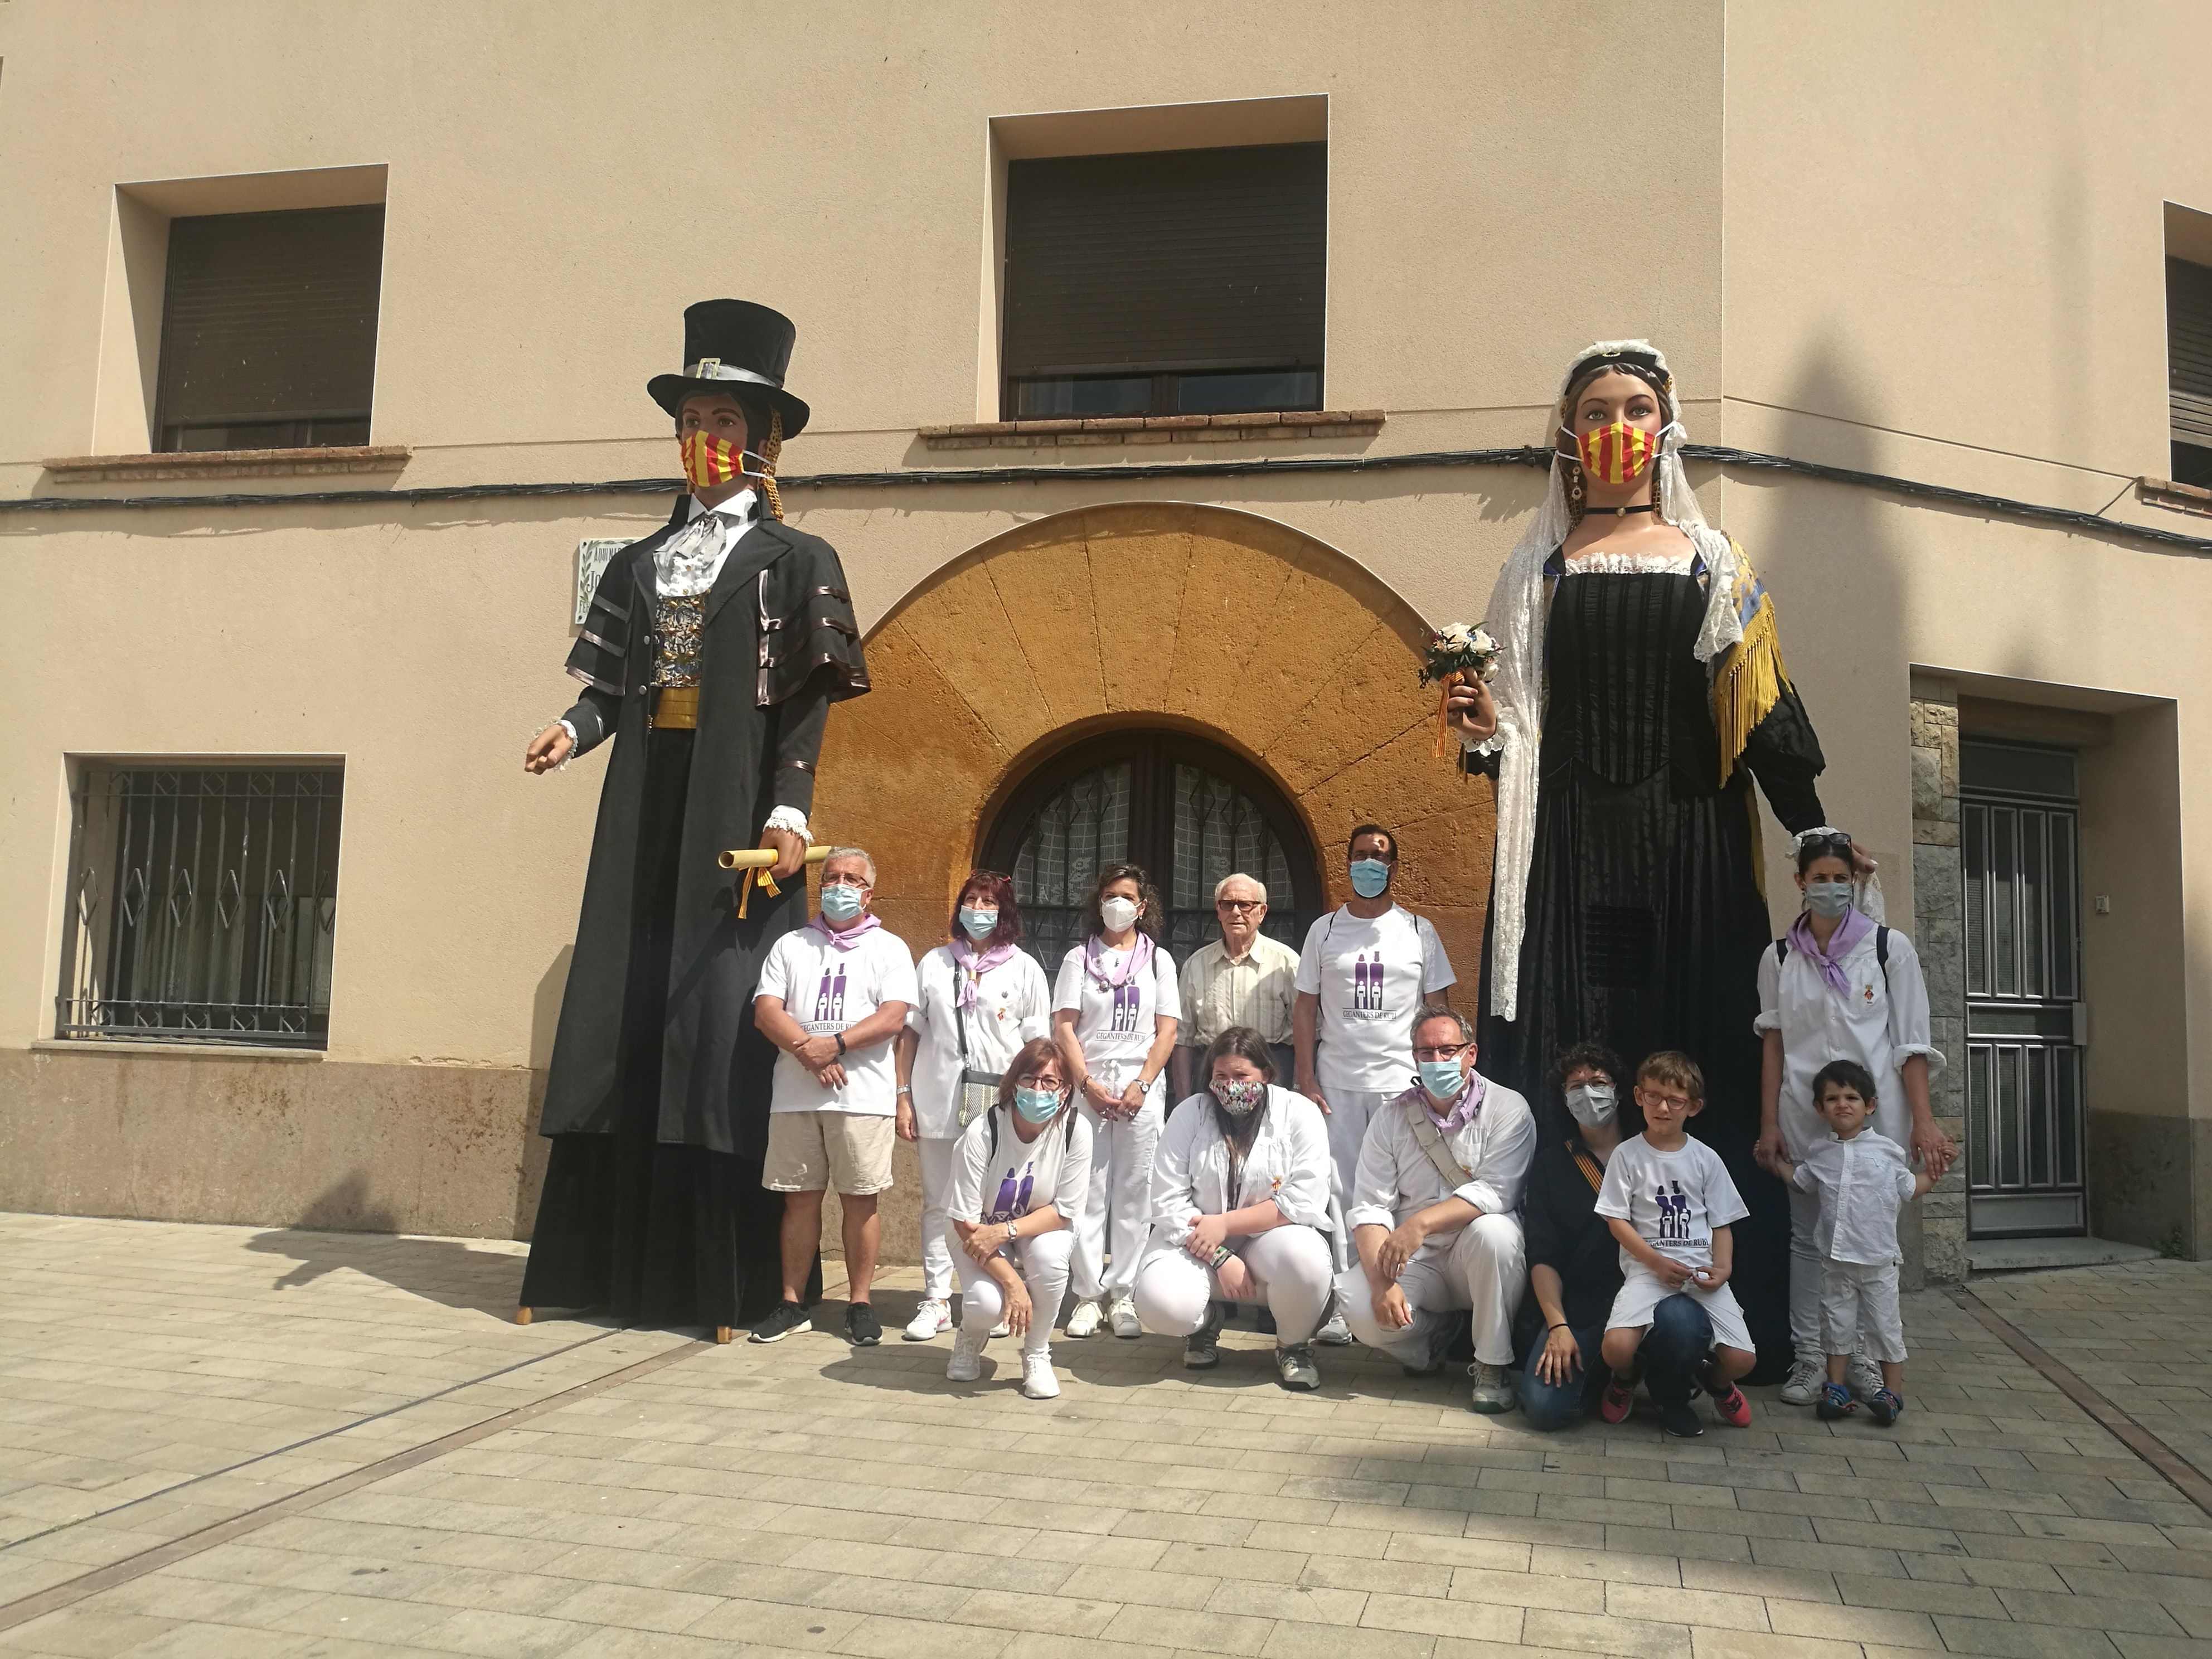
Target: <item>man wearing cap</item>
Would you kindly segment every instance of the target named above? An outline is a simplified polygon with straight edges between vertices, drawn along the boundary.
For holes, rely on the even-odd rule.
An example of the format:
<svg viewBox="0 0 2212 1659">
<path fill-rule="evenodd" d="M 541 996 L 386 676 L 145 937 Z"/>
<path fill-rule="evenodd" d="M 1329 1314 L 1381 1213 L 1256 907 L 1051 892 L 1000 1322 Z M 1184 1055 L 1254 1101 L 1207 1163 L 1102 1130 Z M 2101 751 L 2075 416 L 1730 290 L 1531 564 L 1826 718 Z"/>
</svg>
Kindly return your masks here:
<svg viewBox="0 0 2212 1659">
<path fill-rule="evenodd" d="M 804 428 L 808 406 L 783 388 L 794 325 L 769 307 L 726 298 L 694 304 L 684 313 L 684 371 L 653 378 L 647 392 L 673 421 L 690 489 L 664 526 L 617 553 L 602 574 L 567 669 L 584 687 L 576 704 L 528 744 L 525 769 L 543 774 L 613 738 L 585 883 L 582 908 L 550 1063 L 539 1131 L 552 1141 L 518 1319 L 537 1308 L 605 1308 L 626 1322 L 714 1328 L 720 1340 L 781 1300 L 778 1238 L 782 1200 L 760 1186 L 775 1048 L 752 1023 L 758 968 L 774 939 L 805 920 L 803 869 L 816 765 L 830 703 L 869 688 L 844 574 L 830 545 L 784 524 L 774 472 L 781 442 Z M 774 849 L 777 896 L 753 889 L 739 917 L 739 877 L 718 866 L 724 849 L 756 845 Z"/>
</svg>

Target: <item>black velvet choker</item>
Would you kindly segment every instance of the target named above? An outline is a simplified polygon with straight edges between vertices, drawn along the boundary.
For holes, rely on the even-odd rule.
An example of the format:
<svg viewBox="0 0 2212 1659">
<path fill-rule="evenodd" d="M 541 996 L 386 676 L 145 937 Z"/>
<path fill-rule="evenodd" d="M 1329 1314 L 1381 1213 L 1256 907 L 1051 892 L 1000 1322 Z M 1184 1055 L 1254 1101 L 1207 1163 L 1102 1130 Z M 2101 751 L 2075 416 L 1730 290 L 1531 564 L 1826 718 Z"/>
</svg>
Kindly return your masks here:
<svg viewBox="0 0 2212 1659">
<path fill-rule="evenodd" d="M 1625 516 L 1631 514 L 1650 513 L 1654 511 L 1654 504 L 1647 502 L 1640 505 L 1632 505 L 1615 507 L 1585 506 L 1583 510 L 1585 516 L 1601 514 L 1615 516 Z"/>
</svg>

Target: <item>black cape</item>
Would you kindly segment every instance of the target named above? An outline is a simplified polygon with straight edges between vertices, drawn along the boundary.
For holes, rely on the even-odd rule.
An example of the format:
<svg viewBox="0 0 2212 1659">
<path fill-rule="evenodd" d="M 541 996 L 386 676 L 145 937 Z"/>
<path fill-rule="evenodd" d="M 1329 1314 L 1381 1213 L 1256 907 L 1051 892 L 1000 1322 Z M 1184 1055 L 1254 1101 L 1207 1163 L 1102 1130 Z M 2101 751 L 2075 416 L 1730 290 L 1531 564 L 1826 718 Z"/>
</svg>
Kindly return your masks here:
<svg viewBox="0 0 2212 1659">
<path fill-rule="evenodd" d="M 1661 574 L 1559 574 L 1556 558 L 1545 641 L 1547 686 L 1537 811 L 1515 1021 L 1489 1014 L 1493 941 L 1486 926 L 1479 1039 L 1484 1072 L 1565 1115 L 1550 1072 L 1560 1048 L 1586 1039 L 1612 1047 L 1632 1074 L 1645 1055 L 1668 1048 L 1687 1053 L 1705 1073 L 1706 1103 L 1689 1128 L 1720 1153 L 1752 1214 L 1735 1229 L 1733 1285 L 1760 1355 L 1759 1376 L 1789 1363 L 1787 1194 L 1750 1155 L 1759 1129 L 1761 1038 L 1756 1034 L 1758 958 L 1771 942 L 1768 909 L 1760 889 L 1752 779 L 1793 834 L 1824 822 L 1815 783 L 1825 761 L 1802 702 L 1786 683 L 1724 782 L 1708 670 L 1692 653 L 1707 605 L 1700 575 Z"/>
<path fill-rule="evenodd" d="M 764 1146 L 771 1048 L 753 1028 L 752 1000 L 763 958 L 774 939 L 805 918 L 804 882 L 787 883 L 778 900 L 753 894 L 745 920 L 736 916 L 741 874 L 719 867 L 723 850 L 757 846 L 768 812 L 779 804 L 808 811 L 828 704 L 866 691 L 869 683 L 845 576 L 830 544 L 770 519 L 756 523 L 728 553 L 704 606 L 698 716 L 683 810 L 666 971 L 667 1002 L 659 1089 L 659 1141 L 757 1155 Z M 638 911 L 638 874 L 647 807 L 648 710 L 656 649 L 653 551 L 689 519 L 689 497 L 680 499 L 668 526 L 618 552 L 602 575 L 568 669 L 586 689 L 570 716 L 582 750 L 611 735 L 617 740 L 602 789 L 575 945 L 552 1053 L 539 1132 L 547 1135 L 615 1133 L 621 1115 L 620 1056 L 624 996 L 635 943 L 653 931 Z"/>
</svg>

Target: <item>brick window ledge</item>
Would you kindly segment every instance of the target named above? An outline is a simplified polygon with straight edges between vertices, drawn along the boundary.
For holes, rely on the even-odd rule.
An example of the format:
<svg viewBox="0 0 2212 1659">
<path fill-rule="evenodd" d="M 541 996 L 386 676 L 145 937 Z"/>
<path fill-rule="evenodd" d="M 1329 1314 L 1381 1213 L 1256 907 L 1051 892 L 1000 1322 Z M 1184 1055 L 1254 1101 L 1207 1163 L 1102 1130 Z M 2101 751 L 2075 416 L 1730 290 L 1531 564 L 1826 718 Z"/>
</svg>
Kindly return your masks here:
<svg viewBox="0 0 2212 1659">
<path fill-rule="evenodd" d="M 68 483 L 355 474 L 398 471 L 406 465 L 412 453 L 407 446 L 386 445 L 196 452 L 56 458 L 40 463 L 55 482 Z"/>
<path fill-rule="evenodd" d="M 2163 479 L 2145 477 L 2136 479 L 2137 499 L 2145 504 L 2199 516 L 2212 517 L 2212 489 Z"/>
<path fill-rule="evenodd" d="M 930 451 L 1016 448 L 1027 449 L 1109 445 L 1206 441 L 1257 441 L 1288 438 L 1368 437 L 1379 433 L 1386 417 L 1381 410 L 1040 419 L 921 427 L 919 434 Z"/>
</svg>

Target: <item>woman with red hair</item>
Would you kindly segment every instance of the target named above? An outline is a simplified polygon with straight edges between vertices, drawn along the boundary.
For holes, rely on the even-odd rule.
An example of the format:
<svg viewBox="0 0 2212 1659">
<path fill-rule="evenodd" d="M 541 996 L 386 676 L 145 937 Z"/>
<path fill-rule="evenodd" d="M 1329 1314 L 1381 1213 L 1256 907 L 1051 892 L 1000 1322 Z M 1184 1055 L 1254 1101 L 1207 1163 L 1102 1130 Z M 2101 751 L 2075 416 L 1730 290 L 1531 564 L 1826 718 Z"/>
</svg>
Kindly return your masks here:
<svg viewBox="0 0 2212 1659">
<path fill-rule="evenodd" d="M 922 1300 L 902 1335 L 908 1341 L 929 1340 L 950 1328 L 954 1265 L 946 1234 L 946 1210 L 958 1137 L 969 1121 L 990 1109 L 1008 1063 L 1024 1043 L 1049 1035 L 1052 997 L 1042 969 L 1018 944 L 1023 927 L 1011 879 L 1004 873 L 973 870 L 962 884 L 948 926 L 950 942 L 927 951 L 918 966 L 919 996 L 896 1045 L 896 1133 L 916 1146 L 922 1197 L 921 1229 L 925 1284 Z"/>
</svg>

